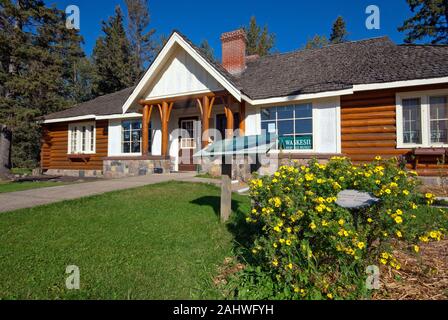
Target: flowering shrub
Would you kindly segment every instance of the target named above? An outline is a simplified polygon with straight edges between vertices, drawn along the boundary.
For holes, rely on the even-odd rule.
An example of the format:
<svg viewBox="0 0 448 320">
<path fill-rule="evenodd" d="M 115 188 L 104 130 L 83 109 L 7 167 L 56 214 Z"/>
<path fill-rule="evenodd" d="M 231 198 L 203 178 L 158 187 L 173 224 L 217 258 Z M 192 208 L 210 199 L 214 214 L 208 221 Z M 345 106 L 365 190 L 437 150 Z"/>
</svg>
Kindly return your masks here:
<svg viewBox="0 0 448 320">
<path fill-rule="evenodd" d="M 417 182 L 416 173 L 403 171 L 397 165 L 396 160 L 383 160 L 378 156 L 373 163 L 355 167 L 347 158 L 334 157 L 325 165 L 313 160 L 306 166 L 283 166 L 271 177 L 262 177 L 250 181 L 250 194 L 253 201 L 253 208 L 245 221 L 256 231 L 254 244 L 247 257 L 248 266 L 238 278 L 237 293 L 238 298 L 319 299 L 337 299 L 358 298 L 366 293 L 365 283 L 367 266 L 382 264 L 400 270 L 400 262 L 392 255 L 392 244 L 397 240 L 406 241 L 414 252 L 419 252 L 418 241 L 442 240 L 445 229 L 438 226 L 414 227 L 413 222 L 421 210 L 419 206 L 432 204 L 434 196 L 428 193 L 422 197 L 416 191 Z M 369 192 L 379 198 L 380 202 L 368 208 L 350 211 L 335 204 L 339 192 L 346 189 L 354 189 Z"/>
</svg>

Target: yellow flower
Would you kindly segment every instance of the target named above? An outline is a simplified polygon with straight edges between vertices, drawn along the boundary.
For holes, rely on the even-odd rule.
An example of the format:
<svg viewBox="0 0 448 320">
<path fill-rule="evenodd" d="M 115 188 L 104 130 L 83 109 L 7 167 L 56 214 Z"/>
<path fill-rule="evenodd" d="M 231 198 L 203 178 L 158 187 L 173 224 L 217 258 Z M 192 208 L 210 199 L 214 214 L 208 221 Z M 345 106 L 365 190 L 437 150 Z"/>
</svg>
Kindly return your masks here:
<svg viewBox="0 0 448 320">
<path fill-rule="evenodd" d="M 317 180 L 318 185 L 319 184 L 323 184 L 325 181 L 325 180 L 320 178 L 318 179 Z"/>
<path fill-rule="evenodd" d="M 291 233 L 292 231 L 293 230 L 289 227 L 287 228 L 286 229 L 287 233 Z"/>
<path fill-rule="evenodd" d="M 380 156 L 376 156 L 375 159 L 377 161 L 381 161 L 382 159 L 382 157 Z"/>
<path fill-rule="evenodd" d="M 403 221 L 403 220 L 400 216 L 396 216 L 398 217 L 394 217 L 396 218 L 394 219 L 397 224 L 401 224 Z"/>
<path fill-rule="evenodd" d="M 275 174 L 275 177 L 280 177 L 280 173 L 279 172 L 275 172 L 274 176 Z"/>
<path fill-rule="evenodd" d="M 272 183 L 277 183 L 278 181 L 275 177 L 273 180 L 272 178 Z"/>
<path fill-rule="evenodd" d="M 414 245 L 413 248 L 416 253 L 417 253 L 421 250 L 420 249 L 418 245 Z"/>
<path fill-rule="evenodd" d="M 328 222 L 326 220 L 322 220 L 321 224 L 323 225 L 321 226 L 325 226 L 323 227 L 328 226 Z"/>
<path fill-rule="evenodd" d="M 398 230 L 396 232 L 397 237 L 400 238 L 402 237 L 402 232 Z"/>
<path fill-rule="evenodd" d="M 385 189 L 385 191 L 387 194 L 391 194 L 391 190 L 389 189 Z"/>
<path fill-rule="evenodd" d="M 281 239 L 278 241 L 282 244 L 286 243 L 285 242 L 285 239 Z"/>
<path fill-rule="evenodd" d="M 312 230 L 316 229 L 317 227 L 314 222 L 311 222 L 309 226 Z"/>
<path fill-rule="evenodd" d="M 287 239 L 289 240 L 286 240 L 286 244 L 287 246 L 291 246 L 292 243 L 291 240 Z"/>
<path fill-rule="evenodd" d="M 369 218 L 367 219 L 368 223 L 372 223 L 373 221 L 373 219 Z"/>
<path fill-rule="evenodd" d="M 278 262 L 276 259 L 272 261 L 273 266 L 276 267 L 277 267 L 279 263 Z"/>
<path fill-rule="evenodd" d="M 273 246 L 275 248 L 279 247 L 278 246 L 277 243 L 274 243 Z"/>
<path fill-rule="evenodd" d="M 306 174 L 305 177 L 306 181 L 313 181 L 314 179 L 314 174 Z"/>
<path fill-rule="evenodd" d="M 412 203 L 412 209 L 414 209 L 414 210 L 418 208 L 418 206 L 414 203 Z"/>
<path fill-rule="evenodd" d="M 403 190 L 403 194 L 407 196 L 408 195 L 411 193 L 407 190 Z"/>
<path fill-rule="evenodd" d="M 290 262 L 287 266 L 288 269 L 293 269 L 293 264 L 291 263 Z"/>
<path fill-rule="evenodd" d="M 365 243 L 363 242 L 358 242 L 357 247 L 358 245 L 358 248 L 362 250 L 363 249 L 365 248 Z"/>
<path fill-rule="evenodd" d="M 434 197 L 434 195 L 430 193 L 426 193 L 425 196 L 427 199 L 430 199 Z"/>
<path fill-rule="evenodd" d="M 345 221 L 342 219 L 341 218 L 338 222 L 338 224 L 342 226 L 343 224 L 344 226 Z"/>
<path fill-rule="evenodd" d="M 329 299 L 333 299 L 333 295 L 330 293 L 328 293 L 327 296 Z"/>
<path fill-rule="evenodd" d="M 388 264 L 387 263 L 387 260 L 383 258 L 379 260 L 381 261 L 380 262 L 384 265 Z"/>
<path fill-rule="evenodd" d="M 396 210 L 396 214 L 400 216 L 401 215 L 403 214 L 402 210 L 398 209 Z"/>
<path fill-rule="evenodd" d="M 281 232 L 281 230 L 279 226 L 275 226 L 277 227 L 274 227 L 274 231 L 279 232 Z"/>
<path fill-rule="evenodd" d="M 252 251 L 253 254 L 256 254 L 257 252 L 256 248 L 255 250 L 254 248 Z"/>
</svg>

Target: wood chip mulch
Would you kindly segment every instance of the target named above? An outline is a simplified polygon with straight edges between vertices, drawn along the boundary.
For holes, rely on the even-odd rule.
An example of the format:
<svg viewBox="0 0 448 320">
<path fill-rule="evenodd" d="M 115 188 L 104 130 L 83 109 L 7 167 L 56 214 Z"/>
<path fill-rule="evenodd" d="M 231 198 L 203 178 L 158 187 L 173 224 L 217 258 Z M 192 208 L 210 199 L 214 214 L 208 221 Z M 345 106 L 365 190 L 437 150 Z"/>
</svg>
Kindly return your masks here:
<svg viewBox="0 0 448 320">
<path fill-rule="evenodd" d="M 394 251 L 395 256 L 401 264 L 401 270 L 393 270 L 388 267 L 382 267 L 380 278 L 381 286 L 379 290 L 373 294 L 373 299 L 380 300 L 448 300 L 448 240 L 443 241 L 430 243 L 422 245 L 420 249 L 422 254 L 419 257 L 405 248 Z"/>
</svg>

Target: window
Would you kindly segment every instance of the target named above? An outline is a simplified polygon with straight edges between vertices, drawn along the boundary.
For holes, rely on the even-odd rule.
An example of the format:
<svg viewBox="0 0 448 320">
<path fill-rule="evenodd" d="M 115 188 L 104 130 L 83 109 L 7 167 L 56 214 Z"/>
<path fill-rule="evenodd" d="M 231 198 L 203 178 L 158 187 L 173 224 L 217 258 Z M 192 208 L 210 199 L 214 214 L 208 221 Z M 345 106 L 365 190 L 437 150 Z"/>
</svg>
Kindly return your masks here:
<svg viewBox="0 0 448 320">
<path fill-rule="evenodd" d="M 142 129 L 142 124 L 141 120 L 127 120 L 122 122 L 122 153 L 126 154 L 131 153 L 141 153 L 142 137 L 141 133 Z"/>
<path fill-rule="evenodd" d="M 278 143 L 277 148 L 284 150 L 313 150 L 313 129 L 312 108 L 312 104 L 302 104 L 300 105 L 296 105 L 265 108 L 261 110 L 261 127 L 265 134 L 278 134 Z"/>
<path fill-rule="evenodd" d="M 96 131 L 94 123 L 75 123 L 69 125 L 69 130 L 68 153 L 71 154 L 78 154 L 95 153 L 95 141 Z"/>
<path fill-rule="evenodd" d="M 446 147 L 448 143 L 448 91 L 443 91 L 424 93 L 417 93 L 398 95 L 397 98 L 398 103 L 397 110 L 397 144 L 399 148 L 420 147 L 434 147 L 441 146 Z"/>
</svg>

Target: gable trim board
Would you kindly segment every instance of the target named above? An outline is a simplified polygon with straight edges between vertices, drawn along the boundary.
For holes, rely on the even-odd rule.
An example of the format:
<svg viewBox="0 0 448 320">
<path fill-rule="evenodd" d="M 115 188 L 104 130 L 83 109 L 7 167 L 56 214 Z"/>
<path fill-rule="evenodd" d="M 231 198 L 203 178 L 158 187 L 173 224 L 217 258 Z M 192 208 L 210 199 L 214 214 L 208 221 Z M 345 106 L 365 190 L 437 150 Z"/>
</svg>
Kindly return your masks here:
<svg viewBox="0 0 448 320">
<path fill-rule="evenodd" d="M 241 91 L 231 83 L 222 75 L 207 61 L 186 41 L 177 32 L 173 32 L 168 41 L 149 68 L 132 93 L 123 106 L 123 113 L 126 113 L 131 107 L 140 97 L 144 91 L 148 90 L 152 80 L 157 77 L 158 73 L 164 67 L 166 60 L 170 58 L 170 54 L 175 48 L 176 43 L 184 50 L 200 65 L 238 101 L 241 101 Z"/>
</svg>

